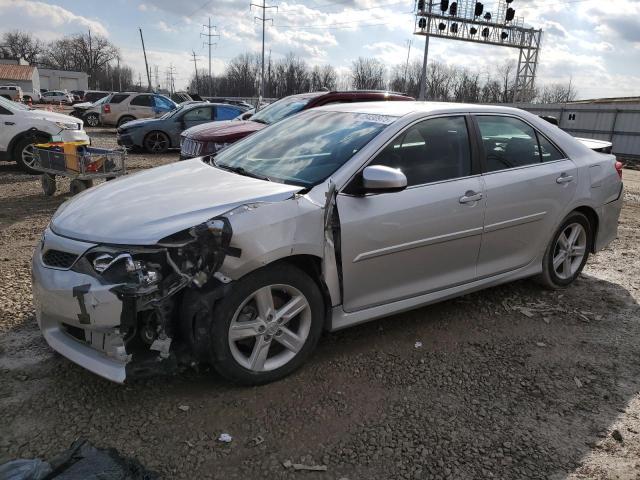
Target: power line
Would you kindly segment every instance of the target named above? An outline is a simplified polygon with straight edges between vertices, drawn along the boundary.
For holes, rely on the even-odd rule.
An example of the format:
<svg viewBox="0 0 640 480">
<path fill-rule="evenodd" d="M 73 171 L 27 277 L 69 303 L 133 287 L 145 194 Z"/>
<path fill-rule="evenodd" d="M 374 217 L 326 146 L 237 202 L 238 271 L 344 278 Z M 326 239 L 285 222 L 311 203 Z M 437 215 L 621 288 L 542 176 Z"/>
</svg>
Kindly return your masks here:
<svg viewBox="0 0 640 480">
<path fill-rule="evenodd" d="M 271 21 L 273 25 L 273 18 L 266 19 L 266 13 L 267 9 L 275 8 L 277 11 L 278 7 L 276 6 L 267 6 L 264 0 L 262 0 L 262 5 L 250 3 L 250 9 L 254 6 L 257 8 L 261 9 L 262 13 L 261 17 L 254 17 L 254 19 L 262 20 L 262 50 L 261 73 L 261 77 L 259 87 L 258 102 L 256 106 L 256 111 L 258 111 L 260 107 L 260 102 L 261 98 L 264 93 L 264 65 L 265 43 L 265 25 L 266 21 Z"/>
<path fill-rule="evenodd" d="M 277 28 L 302 29 L 320 29 L 336 27 L 337 28 L 343 28 L 348 29 L 354 27 L 338 27 L 342 25 L 357 24 L 363 20 L 353 20 L 355 21 L 339 22 L 327 24 L 323 24 L 310 26 L 294 25 L 273 25 Z M 392 22 L 385 22 L 381 23 L 367 24 L 355 25 L 359 28 L 362 27 L 384 25 L 388 25 Z M 401 12 L 401 14 L 406 15 L 413 15 L 413 12 Z"/>
<path fill-rule="evenodd" d="M 210 40 L 214 37 L 221 37 L 217 34 L 212 34 L 212 29 L 216 29 L 216 25 L 211 26 L 211 16 L 208 20 L 208 25 L 203 25 L 203 27 L 208 29 L 207 33 L 200 33 L 200 36 L 204 36 L 208 38 L 204 45 L 208 45 L 208 72 L 209 76 L 208 81 L 207 92 L 209 96 L 212 96 L 212 77 L 211 60 L 212 58 L 211 53 L 211 49 L 212 45 L 217 45 Z"/>
</svg>

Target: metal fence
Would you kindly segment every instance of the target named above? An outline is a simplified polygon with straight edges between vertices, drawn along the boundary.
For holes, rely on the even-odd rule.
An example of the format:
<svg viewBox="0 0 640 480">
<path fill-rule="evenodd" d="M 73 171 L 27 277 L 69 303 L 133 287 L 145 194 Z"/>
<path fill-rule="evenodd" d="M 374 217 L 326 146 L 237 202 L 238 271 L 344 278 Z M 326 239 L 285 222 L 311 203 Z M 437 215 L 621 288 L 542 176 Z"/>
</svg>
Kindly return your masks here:
<svg viewBox="0 0 640 480">
<path fill-rule="evenodd" d="M 640 103 L 630 104 L 595 104 L 514 104 L 510 105 L 530 112 L 537 115 L 549 115 L 557 118 L 560 128 L 575 136 L 605 140 L 613 143 L 613 154 L 640 162 Z"/>
</svg>

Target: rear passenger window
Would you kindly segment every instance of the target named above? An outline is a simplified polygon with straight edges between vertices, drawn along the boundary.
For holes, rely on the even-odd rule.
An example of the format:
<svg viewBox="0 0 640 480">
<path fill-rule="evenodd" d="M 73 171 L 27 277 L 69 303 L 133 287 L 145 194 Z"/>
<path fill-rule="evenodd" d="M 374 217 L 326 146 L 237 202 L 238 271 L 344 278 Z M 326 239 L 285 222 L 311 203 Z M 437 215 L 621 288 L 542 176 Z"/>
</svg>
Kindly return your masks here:
<svg viewBox="0 0 640 480">
<path fill-rule="evenodd" d="M 116 104 L 120 103 L 124 100 L 130 96 L 127 94 L 116 94 L 112 96 L 108 103 Z"/>
<path fill-rule="evenodd" d="M 464 117 L 444 117 L 427 120 L 419 123 L 411 127 L 398 137 L 381 152 L 371 165 L 383 165 L 399 169 L 406 175 L 408 186 L 418 185 L 468 176 L 471 172 L 471 160 L 468 133 Z"/>
<path fill-rule="evenodd" d="M 537 134 L 538 138 L 540 147 L 540 153 L 542 157 L 542 161 L 545 162 L 563 159 L 566 157 L 544 137 L 539 133 Z"/>
<path fill-rule="evenodd" d="M 139 95 L 131 100 L 130 105 L 139 106 L 149 107 L 153 106 L 152 96 L 150 95 Z"/>
<path fill-rule="evenodd" d="M 232 107 L 222 106 L 216 106 L 215 120 L 229 120 L 233 119 L 238 116 L 241 112 L 240 110 Z"/>
<path fill-rule="evenodd" d="M 538 149 L 538 143 L 536 133 L 532 127 L 520 120 L 512 117 L 502 116 L 476 116 L 484 147 L 487 172 L 502 170 L 540 163 L 541 159 Z"/>
</svg>

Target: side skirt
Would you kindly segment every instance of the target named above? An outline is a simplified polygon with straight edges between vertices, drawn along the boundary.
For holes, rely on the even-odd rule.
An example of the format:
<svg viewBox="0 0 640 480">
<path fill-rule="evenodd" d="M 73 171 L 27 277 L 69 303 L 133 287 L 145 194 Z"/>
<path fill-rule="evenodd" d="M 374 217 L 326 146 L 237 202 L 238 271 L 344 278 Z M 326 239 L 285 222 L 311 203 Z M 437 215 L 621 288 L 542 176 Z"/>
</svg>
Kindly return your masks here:
<svg viewBox="0 0 640 480">
<path fill-rule="evenodd" d="M 335 331 L 387 316 L 400 313 L 449 299 L 486 288 L 535 275 L 541 272 L 541 258 L 536 258 L 533 262 L 519 269 L 446 289 L 417 296 L 353 312 L 345 312 L 342 305 L 332 308 L 331 331 Z"/>
</svg>

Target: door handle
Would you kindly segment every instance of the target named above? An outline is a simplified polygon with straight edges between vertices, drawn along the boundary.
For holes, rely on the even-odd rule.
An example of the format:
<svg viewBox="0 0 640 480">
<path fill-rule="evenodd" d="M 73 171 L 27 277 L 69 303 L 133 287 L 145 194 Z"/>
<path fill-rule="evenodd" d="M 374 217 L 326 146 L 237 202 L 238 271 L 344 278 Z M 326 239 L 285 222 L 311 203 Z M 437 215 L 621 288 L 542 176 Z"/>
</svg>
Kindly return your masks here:
<svg viewBox="0 0 640 480">
<path fill-rule="evenodd" d="M 463 196 L 459 198 L 459 203 L 464 204 L 477 202 L 483 198 L 483 194 L 475 192 L 476 191 L 469 190 Z"/>
<path fill-rule="evenodd" d="M 5 121 L 4 124 L 8 126 L 16 125 L 15 124 L 15 122 L 13 122 Z"/>
<path fill-rule="evenodd" d="M 565 173 L 562 173 L 561 176 L 556 179 L 556 183 L 561 184 L 572 182 L 574 177 Z"/>
</svg>

